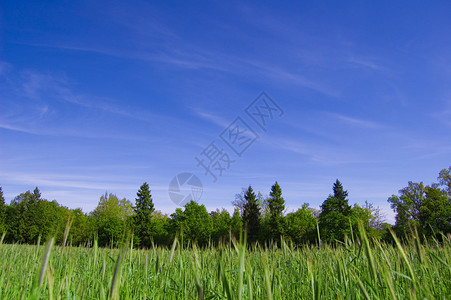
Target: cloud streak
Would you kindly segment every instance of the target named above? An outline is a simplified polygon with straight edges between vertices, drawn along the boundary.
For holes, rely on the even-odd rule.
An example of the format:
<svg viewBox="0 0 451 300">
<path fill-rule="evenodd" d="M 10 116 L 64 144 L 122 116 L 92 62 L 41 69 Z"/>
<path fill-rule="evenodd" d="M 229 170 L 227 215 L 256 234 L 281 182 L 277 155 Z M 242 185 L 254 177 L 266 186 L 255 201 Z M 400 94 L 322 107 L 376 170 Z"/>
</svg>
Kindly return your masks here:
<svg viewBox="0 0 451 300">
<path fill-rule="evenodd" d="M 19 71 L 10 66 L 0 79 L 4 84 L 0 93 L 3 103 L 3 108 L 0 112 L 0 128 L 13 131 L 36 135 L 51 136 L 68 136 L 92 138 L 110 138 L 117 139 L 138 140 L 144 137 L 125 135 L 103 131 L 93 130 L 87 127 L 88 123 L 79 124 L 83 117 L 90 122 L 94 122 L 94 116 L 104 113 L 111 115 L 111 119 L 120 119 L 124 117 L 133 121 L 143 122 L 150 125 L 159 124 L 182 124 L 186 121 L 174 117 L 161 114 L 157 114 L 135 107 L 128 108 L 118 104 L 120 100 L 105 98 L 76 92 L 65 75 L 59 76 L 30 70 Z M 70 115 L 78 111 L 77 120 Z"/>
<path fill-rule="evenodd" d="M 352 126 L 360 127 L 361 128 L 380 129 L 384 127 L 384 126 L 376 122 L 372 121 L 355 118 L 340 114 L 336 113 L 324 112 L 328 115 L 332 116 L 337 119 L 343 122 Z"/>
<path fill-rule="evenodd" d="M 4 181 L 35 186 L 46 187 L 71 188 L 79 189 L 98 190 L 104 190 L 109 187 L 120 190 L 137 190 L 137 185 L 134 178 L 121 177 L 115 176 L 108 176 L 107 180 L 106 178 L 99 179 L 100 176 L 78 175 L 57 173 L 59 174 L 45 173 L 37 173 L 33 174 L 28 172 L 24 173 L 18 172 L 8 172 L 10 173 L 0 172 L 0 178 Z M 167 190 L 167 186 L 152 186 L 152 190 L 165 191 Z M 134 182 L 128 184 L 123 182 Z"/>
</svg>

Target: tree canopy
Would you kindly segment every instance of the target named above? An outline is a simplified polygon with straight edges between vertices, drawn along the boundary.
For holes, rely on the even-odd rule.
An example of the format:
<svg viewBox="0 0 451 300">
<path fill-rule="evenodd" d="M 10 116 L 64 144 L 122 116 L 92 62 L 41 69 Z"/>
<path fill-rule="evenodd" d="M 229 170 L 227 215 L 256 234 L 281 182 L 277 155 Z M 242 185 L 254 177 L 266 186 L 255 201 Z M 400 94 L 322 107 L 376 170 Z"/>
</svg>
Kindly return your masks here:
<svg viewBox="0 0 451 300">
<path fill-rule="evenodd" d="M 394 227 L 395 231 L 400 235 L 406 234 L 412 226 L 419 227 L 421 233 L 430 236 L 440 232 L 447 233 L 451 232 L 451 196 L 450 192 L 451 176 L 450 177 L 451 166 L 450 168 L 441 170 L 438 177 L 439 183 L 434 183 L 429 186 L 425 186 L 423 182 L 417 183 L 409 181 L 407 187 L 402 188 L 397 195 L 393 195 L 386 200 L 391 204 L 391 208 L 396 212 L 396 223 Z M 440 185 L 445 188 L 440 189 Z"/>
<path fill-rule="evenodd" d="M 147 248 L 157 245 L 171 246 L 175 237 L 185 245 L 196 244 L 202 246 L 229 243 L 231 239 L 238 238 L 245 230 L 250 244 L 257 242 L 264 244 L 278 242 L 282 238 L 297 245 L 318 242 L 318 238 L 329 243 L 342 242 L 360 230 L 362 224 L 368 236 L 388 241 L 390 224 L 384 223 L 384 217 L 380 209 L 367 202 L 362 205 L 357 204 L 349 205 L 348 193 L 338 179 L 333 183 L 332 192 L 322 204 L 320 210 L 309 207 L 308 203 L 302 204 L 301 208 L 285 214 L 285 200 L 282 196 L 282 189 L 277 181 L 270 187 L 269 196 L 265 198 L 261 192 L 255 192 L 250 185 L 240 193 L 232 203 L 236 206 L 232 214 L 224 209 L 217 209 L 208 213 L 204 205 L 191 201 L 182 208 L 177 208 L 170 216 L 155 210 L 149 184 L 145 182 L 140 186 L 135 199 L 135 206 L 128 200 L 106 192 L 100 196 L 97 207 L 90 213 L 84 213 L 80 208 L 70 209 L 59 204 L 55 200 L 49 201 L 43 198 L 39 189 L 29 190 L 18 195 L 7 204 L 0 185 L 0 237 L 5 234 L 4 242 L 10 243 L 14 242 L 34 244 L 54 236 L 59 244 L 63 239 L 66 227 L 70 225 L 68 242 L 77 245 L 89 245 L 96 239 L 99 246 L 117 246 L 126 240 L 127 235 L 134 233 L 136 246 Z M 410 182 L 396 194 L 387 199 L 396 214 L 394 229 L 400 237 L 409 233 L 413 226 L 417 228 L 421 237 L 440 239 L 445 234 L 451 233 L 451 167 L 440 171 L 437 182 L 426 185 L 422 182 Z"/>
</svg>

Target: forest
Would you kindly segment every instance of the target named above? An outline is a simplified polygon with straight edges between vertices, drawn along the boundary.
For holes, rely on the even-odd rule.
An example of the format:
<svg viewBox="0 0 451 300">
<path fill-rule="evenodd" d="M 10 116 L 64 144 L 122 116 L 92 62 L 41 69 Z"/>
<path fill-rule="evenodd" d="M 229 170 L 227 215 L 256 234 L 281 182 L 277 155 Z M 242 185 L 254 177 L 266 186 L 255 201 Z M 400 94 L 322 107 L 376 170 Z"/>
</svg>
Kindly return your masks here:
<svg viewBox="0 0 451 300">
<path fill-rule="evenodd" d="M 149 184 L 144 182 L 139 189 L 134 203 L 127 199 L 121 199 L 111 193 L 101 194 L 97 207 L 91 212 L 85 213 L 79 208 L 72 209 L 60 205 L 56 200 L 50 201 L 42 198 L 39 188 L 22 193 L 14 198 L 9 204 L 6 203 L 0 186 L 0 231 L 3 243 L 37 244 L 54 237 L 56 243 L 69 243 L 74 246 L 90 246 L 95 239 L 100 247 L 118 247 L 132 235 L 134 248 L 149 248 L 157 246 L 170 247 L 176 237 L 184 245 L 196 245 L 200 247 L 213 246 L 230 243 L 232 238 L 238 239 L 241 231 L 246 231 L 248 244 L 258 243 L 262 245 L 280 241 L 281 238 L 295 246 L 317 244 L 322 241 L 331 244 L 342 243 L 345 239 L 357 234 L 363 227 L 368 237 L 385 242 L 392 242 L 391 228 L 401 239 L 415 227 L 421 238 L 438 238 L 451 232 L 451 167 L 440 171 L 436 183 L 427 184 L 412 182 L 387 199 L 396 214 L 394 226 L 385 222 L 384 214 L 370 203 L 350 205 L 347 191 L 338 179 L 333 183 L 332 192 L 326 198 L 319 209 L 310 208 L 307 202 L 294 212 L 285 213 L 285 202 L 282 192 L 282 188 L 277 181 L 270 189 L 269 197 L 265 198 L 260 192 L 255 192 L 250 186 L 242 190 L 232 202 L 235 208 L 232 214 L 223 208 L 208 212 L 204 205 L 191 201 L 182 208 L 177 208 L 170 216 L 155 209 Z"/>
</svg>

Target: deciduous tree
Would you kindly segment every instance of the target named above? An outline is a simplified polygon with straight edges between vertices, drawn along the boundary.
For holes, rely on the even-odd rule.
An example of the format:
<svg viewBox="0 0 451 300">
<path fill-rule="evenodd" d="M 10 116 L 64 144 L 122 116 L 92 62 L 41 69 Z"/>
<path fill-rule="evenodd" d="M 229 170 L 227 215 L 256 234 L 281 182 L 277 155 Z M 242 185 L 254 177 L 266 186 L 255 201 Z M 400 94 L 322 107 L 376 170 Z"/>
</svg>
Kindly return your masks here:
<svg viewBox="0 0 451 300">
<path fill-rule="evenodd" d="M 166 245 L 170 245 L 173 241 L 173 236 L 170 235 L 170 218 L 165 214 L 161 213 L 161 211 L 155 211 L 153 212 L 152 221 L 152 227 L 153 237 L 152 237 L 155 244 L 156 245 L 164 246 Z"/>
<path fill-rule="evenodd" d="M 302 208 L 297 210 L 296 212 L 288 213 L 286 217 L 286 233 L 287 237 L 291 239 L 295 244 L 300 244 L 309 242 L 313 242 L 316 238 L 317 234 L 316 230 L 317 222 L 316 218 L 314 217 L 312 209 L 309 208 L 306 202 L 302 207 Z"/>
<path fill-rule="evenodd" d="M 70 231 L 69 238 L 71 242 L 75 245 L 79 246 L 92 240 L 94 236 L 94 228 L 91 227 L 88 217 L 80 208 L 76 208 L 78 209 L 71 210 L 72 220 L 72 225 Z"/>
<path fill-rule="evenodd" d="M 221 241 L 223 242 L 229 239 L 229 233 L 231 229 L 231 217 L 228 211 L 224 209 L 220 210 L 218 209 L 215 211 L 210 212 L 210 216 L 212 220 L 212 240 L 217 244 Z"/>
<path fill-rule="evenodd" d="M 450 196 L 451 198 L 451 166 L 447 169 L 442 169 L 439 174 L 438 178 L 439 182 L 440 185 L 444 186 L 446 192 L 449 198 Z"/>
<path fill-rule="evenodd" d="M 116 244 L 122 240 L 127 230 L 126 225 L 128 224 L 127 219 L 133 215 L 133 207 L 129 200 L 124 198 L 119 200 L 116 195 L 110 193 L 110 194 L 105 193 L 105 194 L 101 196 L 97 208 L 90 214 L 94 217 L 98 235 L 99 245 L 104 246 L 111 244 Z"/>
<path fill-rule="evenodd" d="M 420 210 L 423 204 L 425 196 L 425 187 L 422 182 L 416 183 L 409 181 L 408 186 L 400 190 L 399 191 L 399 196 L 393 195 L 386 200 L 390 203 L 391 208 L 397 213 L 395 218 L 396 222 L 395 227 L 396 232 L 401 236 L 407 233 L 409 229 L 409 224 L 417 226 L 419 225 L 419 220 Z"/>
<path fill-rule="evenodd" d="M 450 200 L 444 192 L 438 188 L 430 187 L 426 187 L 425 194 L 426 194 L 419 212 L 419 221 L 422 232 L 428 235 L 435 234 L 442 232 L 446 234 L 451 232 L 451 204 Z"/>
<path fill-rule="evenodd" d="M 196 243 L 202 246 L 207 244 L 211 236 L 212 230 L 212 221 L 204 205 L 198 205 L 195 201 L 191 201 L 186 204 L 183 211 L 179 208 L 177 208 L 175 213 L 171 215 L 172 221 L 172 227 L 178 232 L 184 234 L 182 238 L 184 243 L 187 243 L 188 241 Z"/>
<path fill-rule="evenodd" d="M 239 238 L 240 232 L 242 232 L 243 228 L 243 223 L 242 218 L 240 214 L 240 210 L 237 208 L 235 208 L 231 220 L 231 231 L 233 236 L 237 239 Z"/>
</svg>

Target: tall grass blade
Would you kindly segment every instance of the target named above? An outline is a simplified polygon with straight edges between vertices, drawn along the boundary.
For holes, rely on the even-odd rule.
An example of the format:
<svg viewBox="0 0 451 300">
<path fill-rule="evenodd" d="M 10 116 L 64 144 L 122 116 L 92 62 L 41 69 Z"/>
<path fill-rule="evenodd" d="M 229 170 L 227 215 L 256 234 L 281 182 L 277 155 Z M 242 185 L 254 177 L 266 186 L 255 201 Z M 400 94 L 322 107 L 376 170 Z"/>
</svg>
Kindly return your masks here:
<svg viewBox="0 0 451 300">
<path fill-rule="evenodd" d="M 6 236 L 6 232 L 5 230 L 2 234 L 1 238 L 0 239 L 0 245 L 2 245 L 5 237 Z"/>
<path fill-rule="evenodd" d="M 355 278 L 360 289 L 364 296 L 366 300 L 370 300 L 371 299 L 368 294 L 368 293 L 365 288 L 363 284 L 357 275 L 356 277 L 355 275 Z"/>
<path fill-rule="evenodd" d="M 44 255 L 40 270 L 40 273 L 38 283 L 38 287 L 42 287 L 40 286 L 42 285 L 49 260 L 52 248 L 54 242 L 54 238 L 53 237 L 47 242 L 47 246 Z"/>
<path fill-rule="evenodd" d="M 246 241 L 246 231 L 244 234 L 240 234 L 239 256 L 239 272 L 238 293 L 238 299 L 241 300 L 242 298 L 243 290 L 243 286 L 245 267 L 245 261 Z"/>
<path fill-rule="evenodd" d="M 122 261 L 122 255 L 123 255 L 122 251 L 119 251 L 119 253 L 118 257 L 116 261 L 116 264 L 112 280 L 111 285 L 109 296 L 110 299 L 117 299 L 119 298 L 117 290 L 120 283 L 119 284 L 120 278 L 120 272 Z"/>
<path fill-rule="evenodd" d="M 371 274 L 372 279 L 375 281 L 377 280 L 377 275 L 376 266 L 371 247 L 370 246 L 369 241 L 367 237 L 365 228 L 364 227 L 362 222 L 359 222 L 358 227 L 359 225 L 360 236 L 365 248 L 365 252 L 368 260 L 368 263 Z"/>
<path fill-rule="evenodd" d="M 173 257 L 177 243 L 177 235 L 174 239 L 172 247 L 169 261 L 172 262 L 173 258 Z"/>
<path fill-rule="evenodd" d="M 390 229 L 390 232 L 397 246 L 397 248 L 401 254 L 403 259 L 406 264 L 408 268 L 409 274 L 413 284 L 413 285 L 416 291 L 417 287 L 417 286 L 415 274 L 411 265 L 403 248 L 401 244 L 401 243 L 392 229 Z"/>
<path fill-rule="evenodd" d="M 66 225 L 63 240 L 62 246 L 62 250 L 64 250 L 66 245 L 67 238 L 70 230 L 70 228 L 72 224 L 72 216 L 69 216 L 66 222 Z"/>
</svg>

